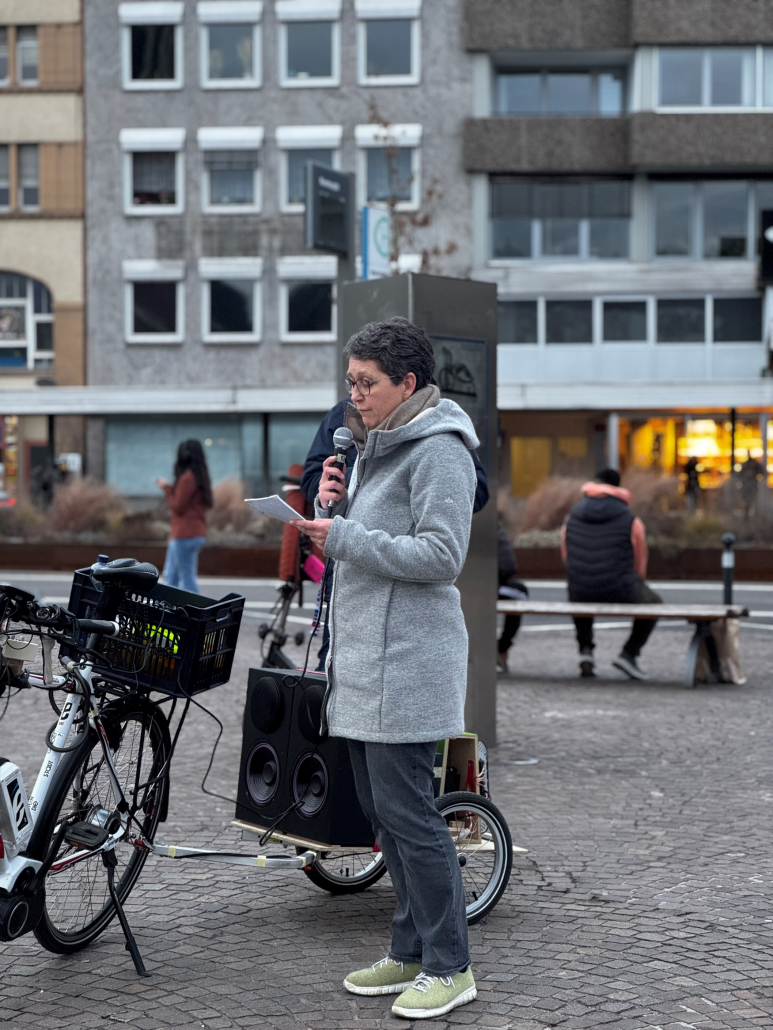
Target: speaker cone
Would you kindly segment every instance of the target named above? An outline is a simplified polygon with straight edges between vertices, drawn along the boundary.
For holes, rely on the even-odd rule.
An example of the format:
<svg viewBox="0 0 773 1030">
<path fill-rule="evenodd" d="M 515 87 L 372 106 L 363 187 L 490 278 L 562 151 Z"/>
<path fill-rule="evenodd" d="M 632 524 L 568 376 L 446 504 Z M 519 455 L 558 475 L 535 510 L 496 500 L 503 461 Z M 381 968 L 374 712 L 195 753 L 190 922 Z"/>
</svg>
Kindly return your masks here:
<svg viewBox="0 0 773 1030">
<path fill-rule="evenodd" d="M 325 690 L 321 684 L 316 683 L 305 687 L 303 691 L 303 697 L 298 707 L 298 727 L 303 737 L 311 743 L 317 743 L 320 739 L 321 713 Z"/>
<path fill-rule="evenodd" d="M 250 796 L 257 805 L 265 805 L 272 801 L 277 793 L 280 781 L 280 765 L 276 751 L 270 744 L 263 742 L 255 746 L 249 754 L 245 768 L 245 780 Z"/>
<path fill-rule="evenodd" d="M 320 755 L 309 752 L 299 758 L 294 769 L 292 783 L 294 800 L 301 803 L 296 811 L 306 817 L 312 817 L 317 815 L 325 805 L 328 794 L 328 774 L 326 764 Z"/>
<path fill-rule="evenodd" d="M 251 691 L 250 698 L 250 714 L 253 724 L 261 733 L 272 733 L 281 725 L 284 713 L 284 698 L 280 687 L 275 680 L 267 676 L 263 676 L 255 684 Z"/>
</svg>

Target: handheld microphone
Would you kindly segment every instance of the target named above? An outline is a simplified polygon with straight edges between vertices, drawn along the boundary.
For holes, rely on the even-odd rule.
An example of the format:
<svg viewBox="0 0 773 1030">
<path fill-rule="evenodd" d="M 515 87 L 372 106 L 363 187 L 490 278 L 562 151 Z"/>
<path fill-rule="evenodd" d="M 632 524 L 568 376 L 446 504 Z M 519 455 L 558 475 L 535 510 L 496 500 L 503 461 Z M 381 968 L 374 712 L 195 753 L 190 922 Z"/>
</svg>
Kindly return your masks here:
<svg viewBox="0 0 773 1030">
<path fill-rule="evenodd" d="M 341 427 L 335 431 L 333 438 L 335 453 L 335 463 L 342 471 L 345 469 L 347 452 L 353 441 L 353 435 L 351 430 L 345 427 Z M 328 501 L 327 517 L 332 517 L 333 500 Z"/>
</svg>

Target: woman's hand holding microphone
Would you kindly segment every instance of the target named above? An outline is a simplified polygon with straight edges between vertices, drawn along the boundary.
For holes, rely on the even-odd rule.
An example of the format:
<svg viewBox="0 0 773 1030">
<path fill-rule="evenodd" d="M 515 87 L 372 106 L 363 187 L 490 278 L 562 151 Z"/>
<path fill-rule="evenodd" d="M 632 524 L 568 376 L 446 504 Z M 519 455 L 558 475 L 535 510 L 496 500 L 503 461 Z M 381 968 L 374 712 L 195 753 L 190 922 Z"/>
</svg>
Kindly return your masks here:
<svg viewBox="0 0 773 1030">
<path fill-rule="evenodd" d="M 345 472 L 335 454 L 324 460 L 318 494 L 320 507 L 327 511 L 331 505 L 335 506 L 347 498 L 347 490 L 345 480 Z M 291 524 L 308 535 L 312 542 L 324 550 L 324 545 L 332 523 L 330 518 L 318 518 L 312 521 L 306 520 L 294 520 Z"/>
<path fill-rule="evenodd" d="M 325 459 L 318 493 L 321 507 L 328 509 L 331 504 L 334 506 L 347 498 L 347 490 L 345 480 L 345 473 L 337 456 L 333 455 Z"/>
</svg>

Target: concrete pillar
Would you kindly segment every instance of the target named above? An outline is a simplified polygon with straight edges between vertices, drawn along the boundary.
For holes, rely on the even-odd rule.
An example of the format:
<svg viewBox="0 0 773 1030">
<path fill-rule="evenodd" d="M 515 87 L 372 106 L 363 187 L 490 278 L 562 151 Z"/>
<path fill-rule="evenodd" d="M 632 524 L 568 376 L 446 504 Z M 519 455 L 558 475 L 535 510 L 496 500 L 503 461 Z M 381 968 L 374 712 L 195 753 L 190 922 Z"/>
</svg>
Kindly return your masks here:
<svg viewBox="0 0 773 1030">
<path fill-rule="evenodd" d="M 609 468 L 619 470 L 619 436 L 620 438 L 619 415 L 616 413 L 609 413 L 607 420 L 607 463 Z"/>
</svg>

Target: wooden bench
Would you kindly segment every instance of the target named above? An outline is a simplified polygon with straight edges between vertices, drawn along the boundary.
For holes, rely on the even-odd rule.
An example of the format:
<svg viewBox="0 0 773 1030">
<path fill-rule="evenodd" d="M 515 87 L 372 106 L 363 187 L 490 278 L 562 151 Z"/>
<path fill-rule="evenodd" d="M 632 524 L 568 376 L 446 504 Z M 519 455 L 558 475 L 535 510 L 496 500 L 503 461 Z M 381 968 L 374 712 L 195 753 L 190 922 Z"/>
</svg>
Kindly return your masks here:
<svg viewBox="0 0 773 1030">
<path fill-rule="evenodd" d="M 615 603 L 586 603 L 559 601 L 504 600 L 500 599 L 497 604 L 497 611 L 504 614 L 588 617 L 610 616 L 646 619 L 681 619 L 695 624 L 695 631 L 688 648 L 685 665 L 684 681 L 686 686 L 693 687 L 697 684 L 695 678 L 701 644 L 706 643 L 713 682 L 721 682 L 720 662 L 715 641 L 711 631 L 711 622 L 748 616 L 749 612 L 746 607 L 738 605 L 621 604 Z"/>
</svg>

